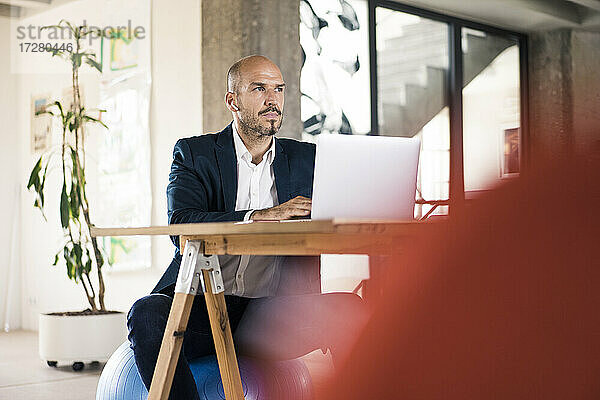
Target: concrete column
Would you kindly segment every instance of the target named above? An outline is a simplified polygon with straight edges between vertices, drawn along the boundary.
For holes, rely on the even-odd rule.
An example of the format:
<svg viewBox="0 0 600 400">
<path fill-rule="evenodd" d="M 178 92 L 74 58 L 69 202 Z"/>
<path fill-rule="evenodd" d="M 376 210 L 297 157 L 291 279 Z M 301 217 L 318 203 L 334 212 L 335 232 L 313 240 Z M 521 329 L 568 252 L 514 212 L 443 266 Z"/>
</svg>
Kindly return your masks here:
<svg viewBox="0 0 600 400">
<path fill-rule="evenodd" d="M 569 30 L 557 30 L 537 33 L 530 35 L 529 51 L 530 133 L 530 148 L 533 153 L 542 150 L 558 153 L 562 153 L 575 150 L 585 150 L 590 147 L 598 148 L 600 141 L 600 66 L 600 33 Z"/>
<path fill-rule="evenodd" d="M 573 84 L 573 127 L 576 150 L 586 150 L 591 146 L 595 151 L 600 152 L 600 32 L 593 32 L 577 31 L 572 34 Z"/>
<path fill-rule="evenodd" d="M 530 36 L 529 51 L 529 79 L 530 97 L 529 101 L 530 113 L 530 148 L 532 152 L 543 150 L 551 151 L 566 150 L 570 148 L 572 144 L 573 117 L 572 112 L 572 87 L 571 30 L 560 30 L 549 32 L 535 33 Z"/>
<path fill-rule="evenodd" d="M 300 117 L 300 92 L 299 85 L 301 62 L 301 52 L 299 40 L 299 0 L 202 0 L 203 23 L 202 28 L 203 103 L 203 127 L 205 132 L 214 132 L 220 130 L 231 121 L 231 114 L 226 108 L 223 100 L 226 89 L 226 73 L 230 65 L 242 57 L 253 54 L 262 54 L 274 61 L 280 68 L 287 86 L 284 111 L 284 123 L 278 136 L 301 138 L 302 124 Z"/>
</svg>

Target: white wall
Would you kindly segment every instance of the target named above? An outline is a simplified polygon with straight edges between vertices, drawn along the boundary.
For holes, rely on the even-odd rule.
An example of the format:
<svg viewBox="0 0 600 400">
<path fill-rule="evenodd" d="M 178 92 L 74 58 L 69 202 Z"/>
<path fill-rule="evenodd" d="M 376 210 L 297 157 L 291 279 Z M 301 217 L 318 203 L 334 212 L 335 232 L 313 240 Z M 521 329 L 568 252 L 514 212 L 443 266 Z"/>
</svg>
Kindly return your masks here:
<svg viewBox="0 0 600 400">
<path fill-rule="evenodd" d="M 152 83 L 150 118 L 151 153 L 151 175 L 153 202 L 152 225 L 166 224 L 166 189 L 173 145 L 178 138 L 201 133 L 201 79 L 200 50 L 201 26 L 200 3 L 195 0 L 178 1 L 177 7 L 165 0 L 153 0 L 151 13 Z M 20 75 L 16 83 L 20 97 L 17 104 L 18 140 L 7 153 L 18 154 L 17 149 L 22 155 L 17 176 L 22 195 L 21 238 L 22 247 L 19 270 L 23 271 L 22 290 L 22 328 L 27 329 L 37 329 L 37 317 L 40 312 L 83 309 L 87 305 L 82 288 L 67 279 L 64 267 L 51 267 L 54 252 L 60 247 L 61 232 L 57 212 L 57 193 L 47 197 L 48 223 L 44 222 L 38 210 L 32 207 L 33 197 L 25 188 L 29 172 L 36 159 L 29 150 L 30 99 L 32 94 L 47 93 L 60 97 L 62 88 L 69 85 L 69 75 Z M 172 256 L 173 247 L 167 237 L 153 238 L 152 267 L 146 270 L 130 272 L 112 272 L 109 267 L 104 268 L 107 286 L 106 303 L 108 308 L 126 311 L 136 299 L 148 293 L 166 268 Z M 87 101 L 92 102 L 97 98 L 97 86 L 92 78 L 84 77 L 82 81 Z M 8 40 L 5 36 L 2 40 L 4 46 Z M 5 218 L 4 214 L 0 214 L 0 222 Z M 1 205 L 7 202 L 3 199 Z"/>
<path fill-rule="evenodd" d="M 19 171 L 20 159 L 18 149 L 21 132 L 17 131 L 17 122 L 16 118 L 18 93 L 16 76 L 10 73 L 10 57 L 8 57 L 10 43 L 9 39 L 10 23 L 9 18 L 0 16 L 0 72 L 0 118 L 1 122 L 0 135 L 0 182 L 2 186 L 0 194 L 0 322 L 2 329 L 17 327 L 20 325 L 20 277 L 18 240 L 16 236 L 19 224 L 18 201 L 20 177 Z M 10 311 L 6 310 L 8 305 Z"/>
</svg>

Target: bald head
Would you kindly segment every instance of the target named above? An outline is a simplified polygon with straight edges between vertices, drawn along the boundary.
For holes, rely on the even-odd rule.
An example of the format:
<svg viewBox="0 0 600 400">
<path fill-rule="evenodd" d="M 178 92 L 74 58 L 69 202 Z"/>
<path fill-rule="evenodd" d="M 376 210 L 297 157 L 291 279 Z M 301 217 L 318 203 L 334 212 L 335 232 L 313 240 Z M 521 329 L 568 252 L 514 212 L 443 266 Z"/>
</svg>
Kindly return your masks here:
<svg viewBox="0 0 600 400">
<path fill-rule="evenodd" d="M 256 139 L 260 141 L 262 137 L 272 136 L 280 129 L 283 117 L 284 95 L 285 84 L 279 68 L 268 58 L 258 55 L 254 55 L 240 59 L 229 68 L 227 79 L 228 90 L 225 96 L 225 104 L 232 113 L 237 130 L 243 137 Z"/>
<path fill-rule="evenodd" d="M 274 68 L 279 72 L 279 68 L 267 57 L 260 55 L 250 55 L 239 60 L 230 67 L 227 74 L 227 91 L 237 93 L 241 82 L 243 78 L 243 71 L 249 68 L 256 68 L 260 69 L 265 68 Z"/>
</svg>

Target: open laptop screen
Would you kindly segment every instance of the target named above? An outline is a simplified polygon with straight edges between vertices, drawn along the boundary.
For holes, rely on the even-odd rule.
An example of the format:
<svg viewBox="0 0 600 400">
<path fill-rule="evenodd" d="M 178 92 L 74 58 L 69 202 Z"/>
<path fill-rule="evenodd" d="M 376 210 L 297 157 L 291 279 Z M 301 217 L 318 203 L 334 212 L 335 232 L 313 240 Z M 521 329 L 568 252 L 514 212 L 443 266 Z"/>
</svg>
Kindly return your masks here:
<svg viewBox="0 0 600 400">
<path fill-rule="evenodd" d="M 417 171 L 420 146 L 420 140 L 416 138 L 324 134 L 319 136 L 317 144 L 314 177 L 311 219 L 347 218 L 354 219 L 380 219 L 413 220 Z"/>
</svg>

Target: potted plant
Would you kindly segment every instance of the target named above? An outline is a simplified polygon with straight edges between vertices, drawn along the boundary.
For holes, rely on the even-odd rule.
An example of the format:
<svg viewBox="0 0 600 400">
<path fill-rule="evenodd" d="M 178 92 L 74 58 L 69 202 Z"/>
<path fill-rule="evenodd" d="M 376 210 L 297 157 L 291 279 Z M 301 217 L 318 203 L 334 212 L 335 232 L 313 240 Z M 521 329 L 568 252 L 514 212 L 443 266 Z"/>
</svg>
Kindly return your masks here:
<svg viewBox="0 0 600 400">
<path fill-rule="evenodd" d="M 107 128 L 100 120 L 89 114 L 82 102 L 79 81 L 80 68 L 84 62 L 101 73 L 103 68 L 92 52 L 83 49 L 82 42 L 87 35 L 100 33 L 85 26 L 76 26 L 61 19 L 58 25 L 41 28 L 67 29 L 70 33 L 71 43 L 46 47 L 50 55 L 64 59 L 71 65 L 72 97 L 68 109 L 59 100 L 37 113 L 45 113 L 59 119 L 62 131 L 59 149 L 42 154 L 31 171 L 27 187 L 36 194 L 34 206 L 40 209 L 44 217 L 44 199 L 47 192 L 46 178 L 50 164 L 54 165 L 57 154 L 62 175 L 60 181 L 60 219 L 64 236 L 64 245 L 54 257 L 54 267 L 63 259 L 65 264 L 68 278 L 74 280 L 83 290 L 90 306 L 86 310 L 40 314 L 39 333 L 39 355 L 52 367 L 63 361 L 71 362 L 74 370 L 82 369 L 85 361 L 105 361 L 123 341 L 126 335 L 125 313 L 107 310 L 105 304 L 105 284 L 102 272 L 105 261 L 96 239 L 90 235 L 90 205 L 86 192 L 86 125 L 99 124 Z"/>
</svg>

